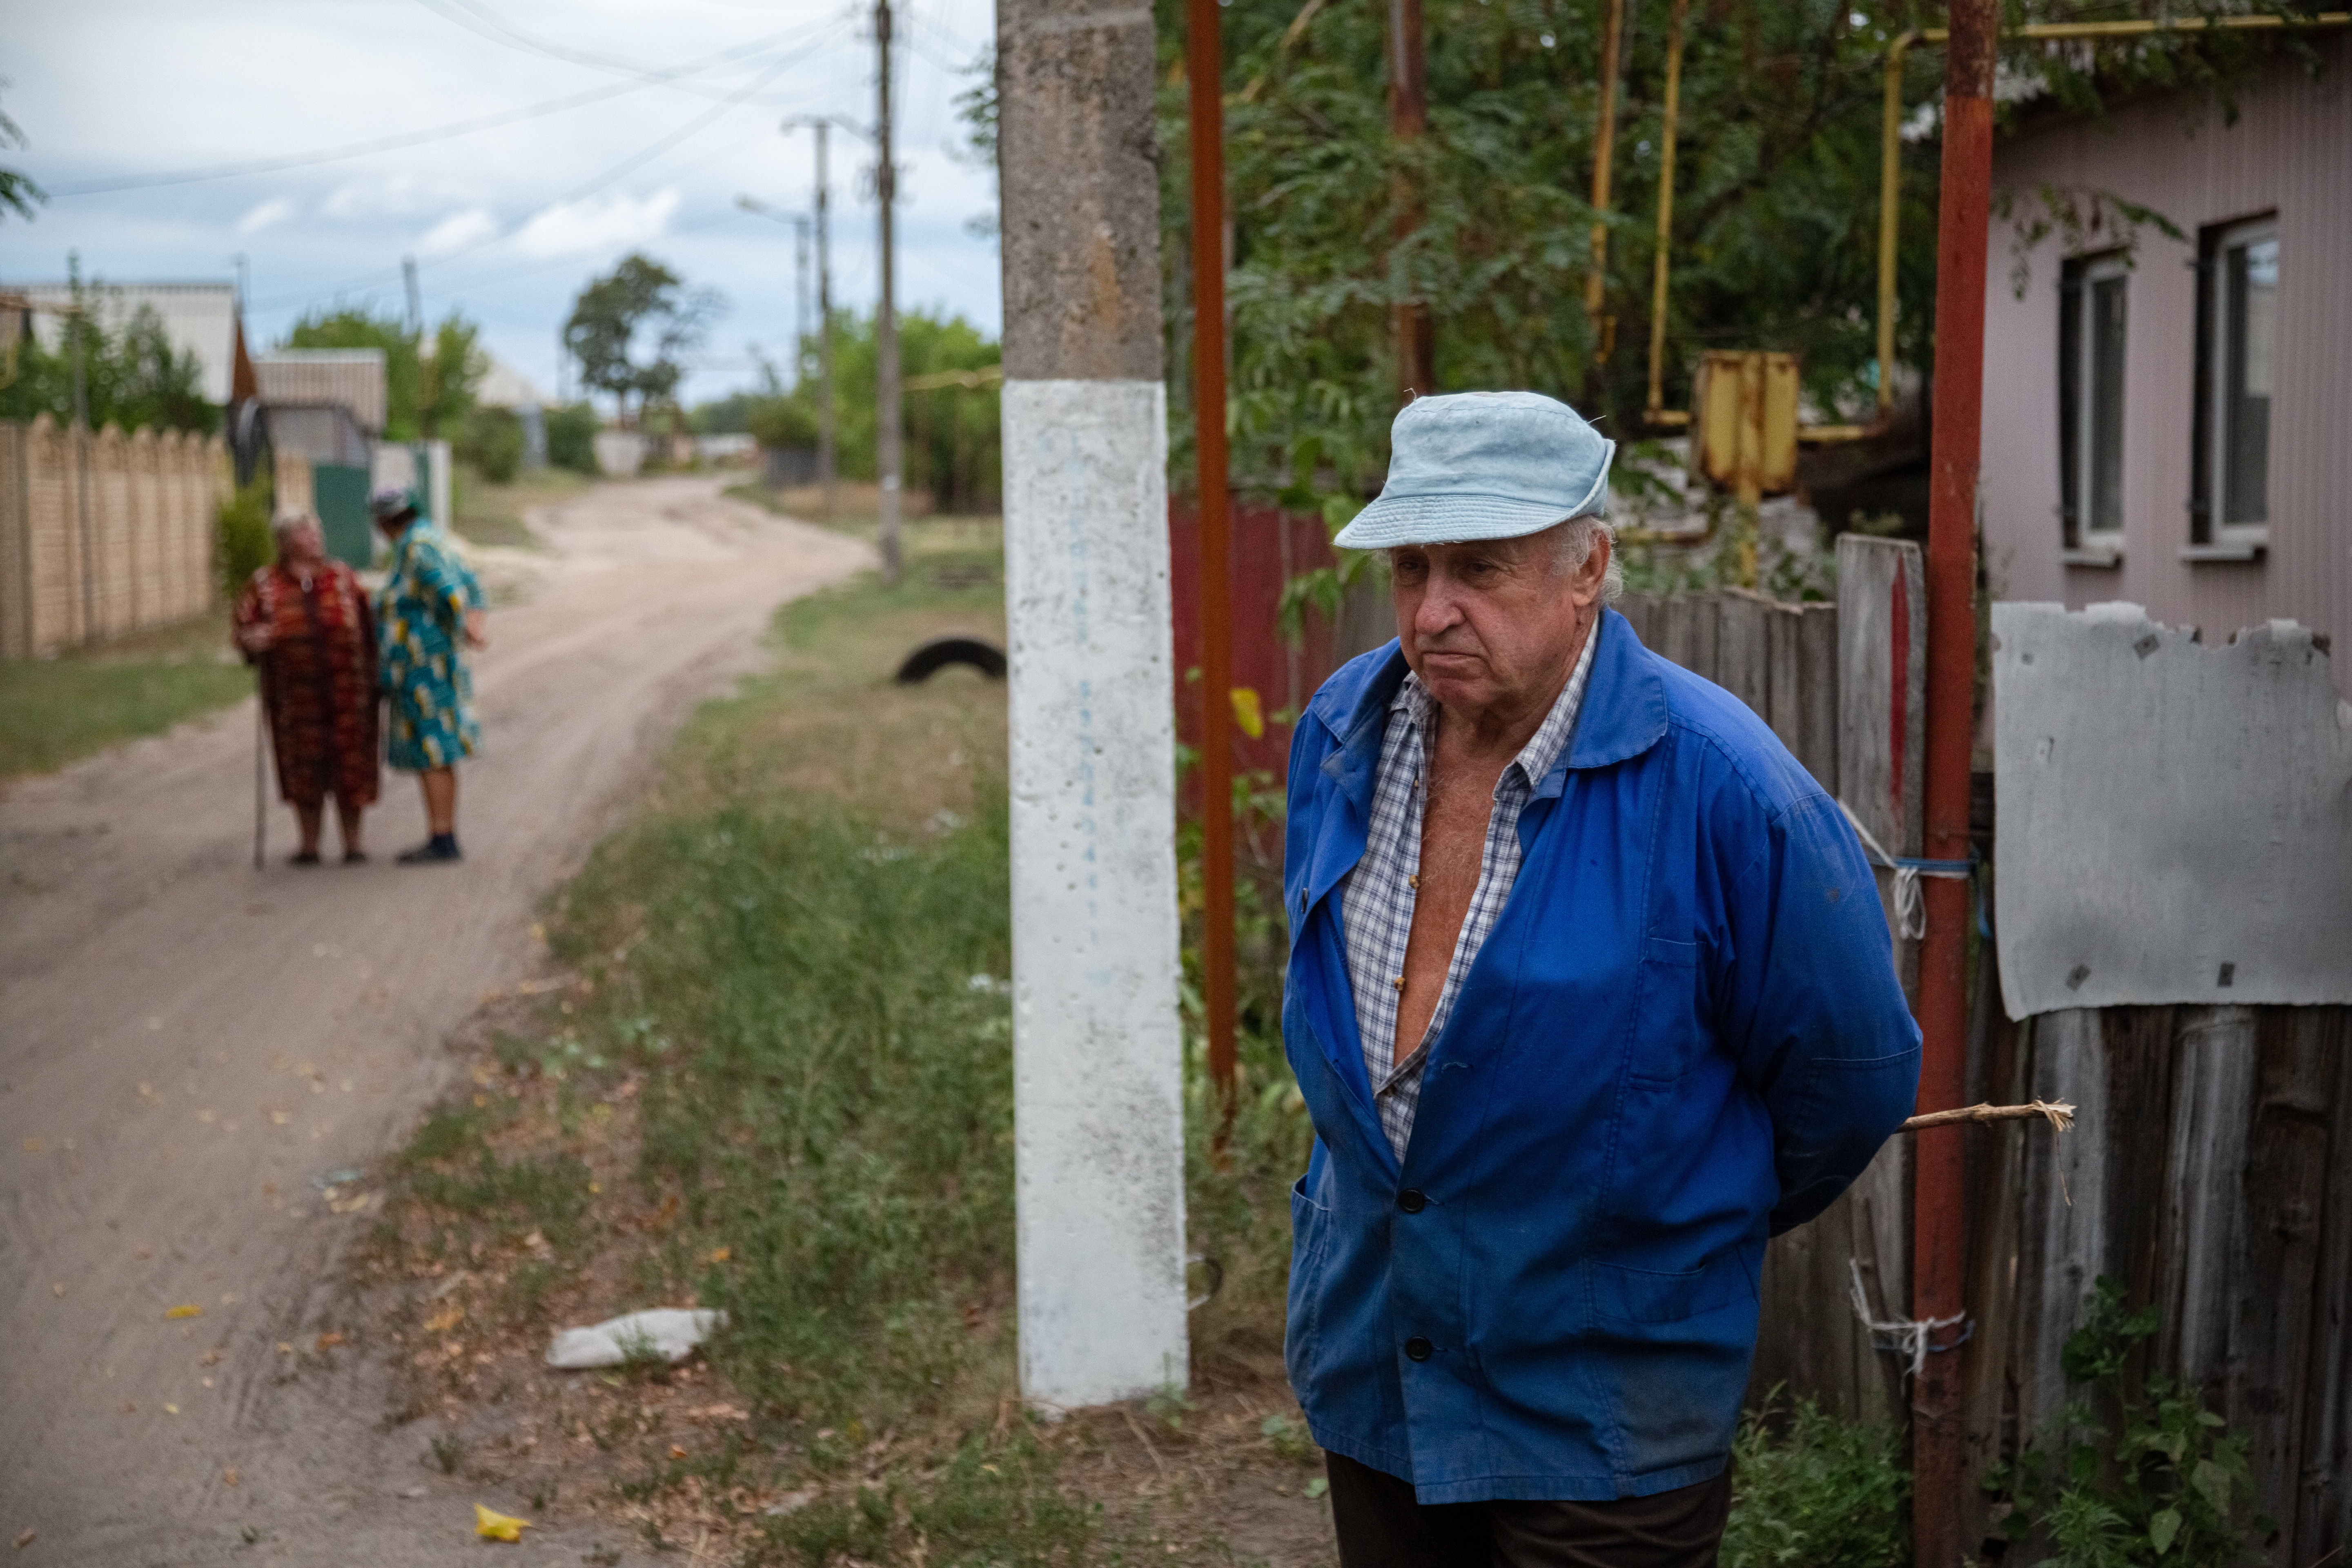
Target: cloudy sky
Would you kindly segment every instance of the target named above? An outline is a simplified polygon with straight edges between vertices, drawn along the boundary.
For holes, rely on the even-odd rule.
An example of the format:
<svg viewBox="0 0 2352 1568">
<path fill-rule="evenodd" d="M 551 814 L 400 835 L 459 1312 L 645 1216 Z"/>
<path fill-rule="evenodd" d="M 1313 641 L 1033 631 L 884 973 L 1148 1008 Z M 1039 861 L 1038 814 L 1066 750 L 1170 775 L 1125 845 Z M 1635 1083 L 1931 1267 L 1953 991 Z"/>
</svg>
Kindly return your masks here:
<svg viewBox="0 0 2352 1568">
<path fill-rule="evenodd" d="M 756 379 L 747 344 L 782 357 L 794 332 L 793 231 L 737 207 L 739 195 L 804 211 L 813 194 L 814 135 L 779 131 L 784 117 L 824 114 L 867 127 L 876 114 L 871 0 L 88 0 L 88 4 L 15 6 L 0 58 L 0 103 L 31 143 L 5 156 L 53 193 L 35 223 L 0 222 L 0 282 L 56 279 L 77 250 L 86 274 L 115 279 L 234 279 L 238 255 L 248 266 L 247 335 L 274 344 L 304 310 L 343 301 L 402 310 L 401 258 L 415 257 L 429 320 L 457 307 L 481 324 L 495 353 L 552 392 L 559 328 L 583 281 L 636 248 L 729 300 L 685 395 L 698 401 Z M 995 332 L 1000 309 L 995 245 L 969 226 L 993 208 L 992 178 L 970 160 L 953 103 L 993 28 L 991 0 L 898 0 L 896 56 L 901 306 L 945 309 Z M 869 146 L 835 130 L 830 152 L 835 300 L 869 310 L 878 284 Z"/>
</svg>

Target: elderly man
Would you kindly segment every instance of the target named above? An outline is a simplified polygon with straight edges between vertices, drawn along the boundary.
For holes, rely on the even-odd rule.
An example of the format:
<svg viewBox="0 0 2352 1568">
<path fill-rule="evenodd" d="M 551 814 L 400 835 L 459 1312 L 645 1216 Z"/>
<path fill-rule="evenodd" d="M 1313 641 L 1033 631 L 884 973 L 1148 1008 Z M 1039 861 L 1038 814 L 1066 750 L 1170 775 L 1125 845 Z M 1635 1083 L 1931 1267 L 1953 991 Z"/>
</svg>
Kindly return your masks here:
<svg viewBox="0 0 2352 1568">
<path fill-rule="evenodd" d="M 1338 542 L 1389 552 L 1400 639 L 1348 664 L 1318 692 L 1296 729 L 1285 871 L 1291 944 L 1285 1043 L 1318 1131 L 1307 1172 L 1296 1188 L 1287 1354 L 1292 1381 L 1325 1450 L 1342 1565 L 1569 1564 L 1675 1568 L 1713 1563 L 1729 1501 L 1727 1458 L 1754 1347 L 1765 1240 L 1821 1213 L 1912 1108 L 1919 1058 L 1870 870 L 1837 805 L 1740 701 L 1647 651 L 1607 603 L 1619 579 L 1602 510 L 1612 446 L 1560 402 L 1516 392 L 1423 397 L 1397 416 L 1388 486 Z"/>
</svg>

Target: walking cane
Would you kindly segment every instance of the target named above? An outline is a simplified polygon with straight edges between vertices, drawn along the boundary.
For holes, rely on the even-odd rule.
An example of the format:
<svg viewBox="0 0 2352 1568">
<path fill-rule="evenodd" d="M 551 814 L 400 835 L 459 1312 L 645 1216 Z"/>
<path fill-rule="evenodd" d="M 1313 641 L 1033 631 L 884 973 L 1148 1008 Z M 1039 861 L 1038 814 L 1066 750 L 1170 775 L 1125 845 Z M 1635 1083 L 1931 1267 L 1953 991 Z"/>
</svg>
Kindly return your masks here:
<svg viewBox="0 0 2352 1568">
<path fill-rule="evenodd" d="M 257 717 L 254 780 L 254 834 L 253 864 L 257 873 L 264 868 L 266 824 L 266 766 L 265 754 L 268 728 L 268 655 L 264 654 L 256 658 L 257 686 Z"/>
</svg>

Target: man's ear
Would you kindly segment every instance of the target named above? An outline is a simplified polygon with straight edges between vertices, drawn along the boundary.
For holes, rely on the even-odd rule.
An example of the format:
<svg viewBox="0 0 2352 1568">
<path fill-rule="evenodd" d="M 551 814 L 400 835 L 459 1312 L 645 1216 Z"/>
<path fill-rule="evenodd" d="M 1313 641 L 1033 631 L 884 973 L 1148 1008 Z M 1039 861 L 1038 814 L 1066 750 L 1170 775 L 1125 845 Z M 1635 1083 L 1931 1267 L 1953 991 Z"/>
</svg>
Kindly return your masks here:
<svg viewBox="0 0 2352 1568">
<path fill-rule="evenodd" d="M 1575 574 L 1572 592 L 1578 603 L 1587 606 L 1599 603 L 1613 548 L 1613 542 L 1605 534 L 1596 532 L 1591 548 Z"/>
</svg>

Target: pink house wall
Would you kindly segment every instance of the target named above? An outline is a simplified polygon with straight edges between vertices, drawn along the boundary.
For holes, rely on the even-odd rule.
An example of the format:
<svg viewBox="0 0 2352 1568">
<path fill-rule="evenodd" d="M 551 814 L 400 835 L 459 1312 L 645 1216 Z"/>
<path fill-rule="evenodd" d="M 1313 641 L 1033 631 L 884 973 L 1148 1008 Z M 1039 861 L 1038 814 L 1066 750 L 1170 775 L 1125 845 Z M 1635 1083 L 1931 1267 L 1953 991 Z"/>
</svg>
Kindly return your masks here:
<svg viewBox="0 0 2352 1568">
<path fill-rule="evenodd" d="M 2184 244 L 2143 226 L 2126 300 L 2124 559 L 2113 569 L 2061 563 L 2058 384 L 2059 282 L 2065 241 L 2054 233 L 2030 252 L 2023 298 L 2013 293 L 2014 229 L 1995 216 L 1989 259 L 1982 495 L 1988 569 L 1996 599 L 2062 601 L 2073 608 L 2109 599 L 2139 602 L 2162 622 L 2200 626 L 2210 643 L 2270 617 L 2290 617 L 2336 639 L 2336 683 L 2352 696 L 2352 38 L 2336 32 L 2316 41 L 2327 68 L 2315 81 L 2294 62 L 2278 62 L 2238 93 L 2239 121 L 2225 126 L 2219 107 L 2191 111 L 2179 99 L 2153 99 L 2116 109 L 2105 121 L 2050 122 L 2002 139 L 1995 150 L 1995 191 L 2013 193 L 2019 218 L 2038 208 L 2038 187 L 2108 192 L 2160 211 L 2191 237 Z M 2281 243 L 2278 356 L 2273 411 L 2268 554 L 2254 563 L 2187 563 L 2196 337 L 2195 235 L 2200 226 L 2274 212 Z"/>
</svg>

